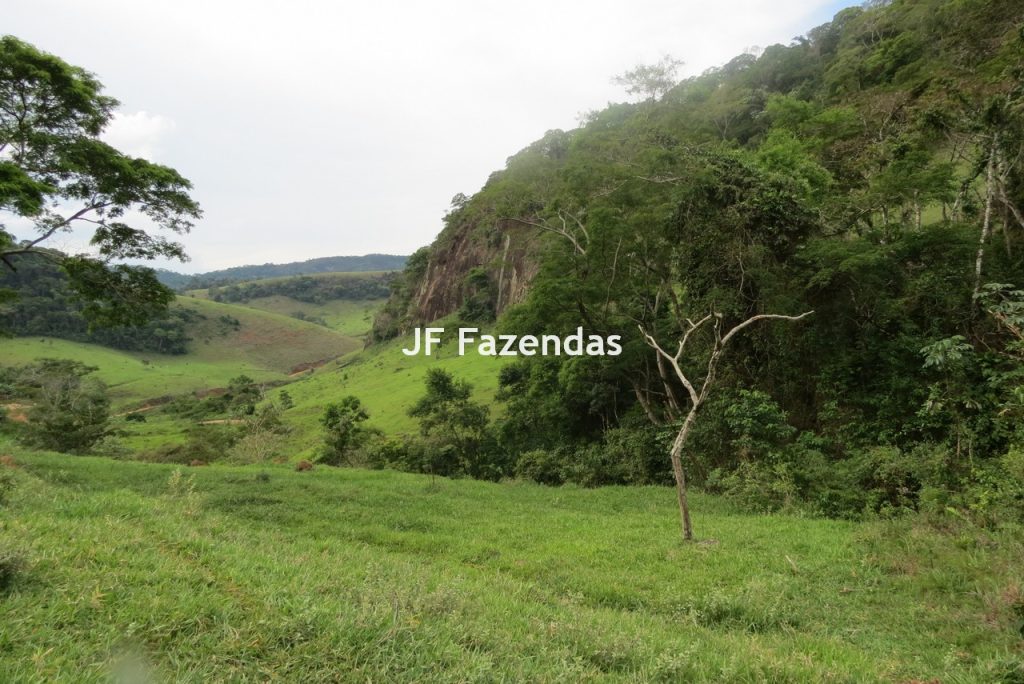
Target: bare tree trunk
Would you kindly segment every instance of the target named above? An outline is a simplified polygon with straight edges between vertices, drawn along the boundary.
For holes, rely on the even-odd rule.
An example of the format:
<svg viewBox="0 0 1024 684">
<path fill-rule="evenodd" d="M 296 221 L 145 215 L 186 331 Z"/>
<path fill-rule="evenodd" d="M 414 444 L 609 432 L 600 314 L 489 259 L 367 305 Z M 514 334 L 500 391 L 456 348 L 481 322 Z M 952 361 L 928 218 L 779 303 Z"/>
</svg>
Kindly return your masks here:
<svg viewBox="0 0 1024 684">
<path fill-rule="evenodd" d="M 682 451 L 688 439 L 698 411 L 714 383 L 718 364 L 730 340 L 745 328 L 761 320 L 779 320 L 798 321 L 814 312 L 809 311 L 797 316 L 773 314 L 761 314 L 753 316 L 738 324 L 723 335 L 721 326 L 723 318 L 720 313 L 712 313 L 695 323 L 686 318 L 686 328 L 678 344 L 675 354 L 669 354 L 652 335 L 639 326 L 645 340 L 657 353 L 660 368 L 662 358 L 671 366 L 679 380 L 686 389 L 690 399 L 690 408 L 675 438 L 669 453 L 676 485 L 677 496 L 680 513 L 683 541 L 690 541 L 694 538 L 688 505 L 686 477 L 681 458 Z M 709 322 L 711 322 L 714 335 L 713 344 L 699 392 L 680 364 L 681 358 L 692 335 Z"/>
<path fill-rule="evenodd" d="M 648 418 L 653 425 L 661 425 L 662 422 L 655 413 L 646 394 L 646 389 L 642 389 L 636 381 L 630 381 L 636 397 Z"/>
<path fill-rule="evenodd" d="M 682 409 L 675 395 L 668 377 L 662 358 L 659 355 L 656 360 L 658 370 L 666 397 L 668 408 L 669 417 L 673 420 L 681 413 Z"/>
<path fill-rule="evenodd" d="M 682 537 L 684 541 L 691 541 L 693 537 L 692 526 L 688 504 L 686 476 L 681 460 L 681 454 L 687 440 L 698 410 L 699 404 L 692 406 L 673 444 L 670 454 L 671 461 L 676 484 L 678 504 L 680 512 L 682 531 Z"/>
<path fill-rule="evenodd" d="M 998 138 L 994 136 L 992 141 L 986 173 L 986 200 L 982 227 L 976 259 L 975 270 L 975 280 L 973 292 L 975 300 L 980 292 L 982 276 L 982 271 L 985 246 L 991 232 L 991 221 L 994 191 L 995 160 Z"/>
</svg>

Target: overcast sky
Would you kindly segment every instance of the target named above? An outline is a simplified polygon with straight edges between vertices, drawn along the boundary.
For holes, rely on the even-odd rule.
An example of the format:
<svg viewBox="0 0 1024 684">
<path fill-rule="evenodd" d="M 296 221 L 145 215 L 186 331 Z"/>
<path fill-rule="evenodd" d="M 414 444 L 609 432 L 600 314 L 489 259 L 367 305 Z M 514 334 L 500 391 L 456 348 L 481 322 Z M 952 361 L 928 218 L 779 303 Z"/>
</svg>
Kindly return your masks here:
<svg viewBox="0 0 1024 684">
<path fill-rule="evenodd" d="M 561 2 L 555 0 L 394 2 L 239 2 L 224 0 L 6 0 L 1 29 L 95 73 L 123 106 L 105 138 L 121 150 L 172 166 L 192 181 L 206 215 L 185 240 L 192 262 L 170 266 L 190 273 L 243 264 L 376 252 L 406 254 L 431 241 L 441 228 L 441 219 L 456 192 L 473 193 L 510 156 L 552 128 L 575 128 L 579 114 L 627 98 L 610 77 L 668 54 L 685 61 L 683 76 L 699 73 L 752 47 L 783 43 L 828 20 L 847 3 L 826 0 L 722 1 L 660 0 Z"/>
</svg>

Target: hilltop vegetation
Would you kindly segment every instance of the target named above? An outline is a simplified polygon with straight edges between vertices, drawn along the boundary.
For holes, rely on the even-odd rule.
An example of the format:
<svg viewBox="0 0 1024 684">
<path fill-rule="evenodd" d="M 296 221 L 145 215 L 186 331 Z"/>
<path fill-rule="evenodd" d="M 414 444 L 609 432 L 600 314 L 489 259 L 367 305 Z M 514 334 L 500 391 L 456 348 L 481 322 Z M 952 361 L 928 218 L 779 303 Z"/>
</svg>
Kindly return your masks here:
<svg viewBox="0 0 1024 684">
<path fill-rule="evenodd" d="M 116 404 L 143 403 L 147 400 L 174 394 L 226 386 L 230 378 L 244 374 L 262 380 L 285 381 L 290 374 L 360 349 L 363 342 L 314 324 L 285 316 L 234 305 L 180 297 L 173 310 L 187 311 L 190 322 L 185 330 L 190 340 L 188 353 L 172 355 L 111 350 L 100 346 L 47 338 L 18 338 L 0 341 L 4 365 L 27 364 L 39 358 L 67 358 L 98 367 L 97 376 L 110 385 Z"/>
<path fill-rule="evenodd" d="M 1011 0 L 895 1 L 850 8 L 786 46 L 778 44 L 676 84 L 671 60 L 624 75 L 621 80 L 642 99 L 591 113 L 577 130 L 554 130 L 514 156 L 473 197 L 456 196 L 437 241 L 411 257 L 373 329 L 379 340 L 453 312 L 515 334 L 567 334 L 582 325 L 592 333 L 621 335 L 626 349 L 620 357 L 524 359 L 502 370 L 500 397 L 506 400 L 498 457 L 548 482 L 641 483 L 661 481 L 666 453 L 694 401 L 680 373 L 700 389 L 716 342 L 732 327 L 762 314 L 809 314 L 795 323 L 766 322 L 744 329 L 722 360 L 683 454 L 689 479 L 762 509 L 802 504 L 831 516 L 948 505 L 985 508 L 983 492 L 1001 491 L 1013 510 L 1021 503 L 1001 461 L 1024 447 L 1024 281 L 1024 6 Z M 697 320 L 704 325 L 688 339 L 678 374 L 669 362 L 681 339 Z M 648 341 L 672 352 L 660 357 Z"/>
<path fill-rule="evenodd" d="M 0 333 L 18 336 L 52 337 L 94 343 L 122 350 L 163 354 L 187 354 L 197 336 L 209 336 L 208 325 L 203 322 L 207 306 L 172 306 L 138 326 L 92 326 L 83 311 L 85 304 L 70 288 L 68 276 L 55 259 L 26 255 L 8 256 L 12 268 L 0 270 L 0 291 L 9 292 L 10 301 L 4 305 Z M 236 303 L 321 324 L 348 335 L 361 336 L 369 330 L 371 313 L 389 293 L 390 274 L 375 272 L 335 273 L 277 278 L 210 288 L 188 293 L 217 302 Z M 215 318 L 231 317 L 230 312 L 217 311 Z M 316 362 L 327 356 L 297 360 Z M 273 344 L 272 335 L 266 342 Z"/>
<path fill-rule="evenodd" d="M 361 256 L 346 256 L 324 257 L 289 263 L 240 266 L 193 275 L 186 275 L 163 269 L 156 272 L 157 278 L 166 285 L 179 291 L 201 289 L 237 282 L 288 276 L 305 275 L 324 273 L 390 271 L 400 270 L 406 262 L 406 256 L 375 254 Z"/>
<path fill-rule="evenodd" d="M 11 255 L 7 258 L 11 268 L 0 269 L 0 292 L 8 292 L 9 300 L 2 308 L 0 334 L 28 337 L 51 337 L 97 344 L 116 349 L 165 354 L 186 354 L 190 338 L 188 328 L 198 320 L 193 309 L 172 308 L 156 314 L 140 325 L 93 326 L 84 313 L 85 303 L 72 290 L 67 273 L 57 264 L 63 254 L 50 250 L 44 258 L 30 254 Z"/>
<path fill-rule="evenodd" d="M 390 293 L 388 284 L 393 276 L 389 273 L 370 272 L 366 273 L 332 273 L 313 276 L 297 276 L 281 278 L 272 278 L 223 286 L 213 286 L 206 289 L 206 296 L 215 301 L 224 302 L 245 303 L 252 299 L 276 296 L 286 297 L 308 304 L 322 304 L 331 300 L 350 300 L 355 301 L 385 298 Z"/>
</svg>

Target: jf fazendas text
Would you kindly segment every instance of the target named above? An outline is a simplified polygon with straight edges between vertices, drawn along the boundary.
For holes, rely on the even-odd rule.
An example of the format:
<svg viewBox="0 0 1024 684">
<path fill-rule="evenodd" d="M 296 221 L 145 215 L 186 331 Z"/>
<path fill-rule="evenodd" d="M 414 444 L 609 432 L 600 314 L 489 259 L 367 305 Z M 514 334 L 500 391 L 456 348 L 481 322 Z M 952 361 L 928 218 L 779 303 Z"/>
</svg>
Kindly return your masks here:
<svg viewBox="0 0 1024 684">
<path fill-rule="evenodd" d="M 560 355 L 573 356 L 618 356 L 622 351 L 620 335 L 609 335 L 585 334 L 582 327 L 577 328 L 576 332 L 564 337 L 556 335 L 525 335 L 503 334 L 498 335 L 480 334 L 479 329 L 460 327 L 458 331 L 458 354 L 463 357 L 471 347 L 475 347 L 477 354 L 493 356 L 556 356 Z M 412 346 L 401 350 L 406 356 L 431 355 L 434 348 L 442 343 L 443 328 L 415 328 Z"/>
</svg>

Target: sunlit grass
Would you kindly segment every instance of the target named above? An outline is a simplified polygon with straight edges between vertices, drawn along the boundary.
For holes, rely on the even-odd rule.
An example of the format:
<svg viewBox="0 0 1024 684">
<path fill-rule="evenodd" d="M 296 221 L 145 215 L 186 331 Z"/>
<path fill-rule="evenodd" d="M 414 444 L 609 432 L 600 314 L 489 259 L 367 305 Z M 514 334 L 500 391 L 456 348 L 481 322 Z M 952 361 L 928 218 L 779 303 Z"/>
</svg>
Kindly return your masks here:
<svg viewBox="0 0 1024 684">
<path fill-rule="evenodd" d="M 1020 578 L 1018 542 L 985 534 L 959 538 L 923 530 L 781 516 L 739 516 L 715 498 L 694 496 L 699 542 L 688 546 L 679 541 L 671 489 L 611 487 L 597 490 L 446 480 L 398 473 L 319 468 L 308 474 L 279 468 L 213 466 L 176 472 L 169 466 L 17 452 L 16 486 L 0 532 L 0 546 L 18 551 L 27 564 L 0 603 L 0 671 L 11 681 L 104 681 L 117 659 L 133 654 L 159 675 L 177 681 L 688 681 L 998 681 L 1020 655 L 1020 639 L 1003 596 Z"/>
</svg>

